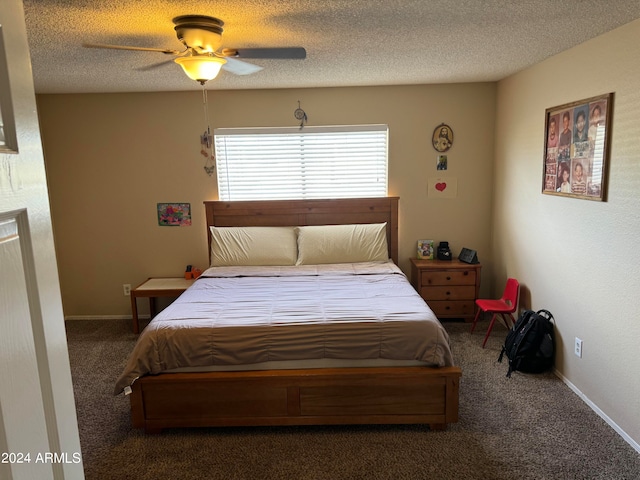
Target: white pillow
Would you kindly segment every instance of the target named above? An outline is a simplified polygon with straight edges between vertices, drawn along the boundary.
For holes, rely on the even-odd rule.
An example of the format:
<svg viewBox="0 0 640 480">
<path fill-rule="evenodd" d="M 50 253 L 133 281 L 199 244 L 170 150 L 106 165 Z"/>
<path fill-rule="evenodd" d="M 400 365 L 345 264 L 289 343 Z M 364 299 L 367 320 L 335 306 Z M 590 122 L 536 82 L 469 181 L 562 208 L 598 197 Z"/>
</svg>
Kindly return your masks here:
<svg viewBox="0 0 640 480">
<path fill-rule="evenodd" d="M 217 227 L 211 226 L 211 266 L 271 266 L 294 265 L 297 258 L 297 252 L 296 235 L 294 227 L 266 227 L 256 226 L 248 227 Z"/>
<path fill-rule="evenodd" d="M 386 231 L 386 223 L 376 224 L 329 225 L 317 226 L 308 226 L 296 227 L 298 250 L 298 256 L 296 265 L 343 263 L 352 263 L 372 261 L 385 261 L 389 259 Z"/>
</svg>

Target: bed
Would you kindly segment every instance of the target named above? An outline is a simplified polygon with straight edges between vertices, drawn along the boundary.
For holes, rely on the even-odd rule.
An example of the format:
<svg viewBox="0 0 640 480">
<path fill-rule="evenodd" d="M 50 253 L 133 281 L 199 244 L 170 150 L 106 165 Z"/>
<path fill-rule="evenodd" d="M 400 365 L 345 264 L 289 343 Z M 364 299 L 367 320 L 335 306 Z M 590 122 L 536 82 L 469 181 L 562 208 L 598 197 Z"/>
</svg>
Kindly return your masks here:
<svg viewBox="0 0 640 480">
<path fill-rule="evenodd" d="M 366 199 L 301 200 L 281 201 L 205 202 L 211 265 L 189 289 L 144 329 L 114 392 L 129 394 L 133 426 L 154 434 L 172 427 L 363 424 L 425 424 L 437 431 L 458 420 L 458 392 L 461 369 L 453 365 L 446 332 L 398 267 L 398 197 Z M 237 251 L 230 257 L 219 259 L 219 236 L 256 227 L 275 230 L 275 237 L 253 253 L 258 256 L 263 249 L 273 258 L 272 246 L 281 244 L 285 265 L 237 265 Z M 354 262 L 322 263 L 327 254 L 323 243 L 337 230 L 349 232 L 349 239 L 369 238 L 372 227 L 377 239 L 364 258 L 349 258 Z M 289 258 L 290 228 L 294 228 L 298 260 Z M 241 254 L 250 248 L 243 244 Z"/>
</svg>

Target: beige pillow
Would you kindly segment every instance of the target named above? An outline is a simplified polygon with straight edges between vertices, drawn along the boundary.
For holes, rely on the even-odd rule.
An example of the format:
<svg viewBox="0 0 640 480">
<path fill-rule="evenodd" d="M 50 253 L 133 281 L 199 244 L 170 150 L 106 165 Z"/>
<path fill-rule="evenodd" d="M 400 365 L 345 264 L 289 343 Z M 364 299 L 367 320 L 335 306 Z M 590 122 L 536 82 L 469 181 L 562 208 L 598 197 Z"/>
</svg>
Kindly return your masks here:
<svg viewBox="0 0 640 480">
<path fill-rule="evenodd" d="M 385 261 L 389 258 L 386 233 L 386 223 L 375 224 L 329 225 L 296 227 L 298 250 L 298 256 L 296 265 L 324 264 L 339 263 L 352 263 L 372 261 Z"/>
<path fill-rule="evenodd" d="M 211 226 L 211 266 L 271 266 L 294 265 L 297 258 L 297 247 L 294 227 L 217 227 Z"/>
</svg>

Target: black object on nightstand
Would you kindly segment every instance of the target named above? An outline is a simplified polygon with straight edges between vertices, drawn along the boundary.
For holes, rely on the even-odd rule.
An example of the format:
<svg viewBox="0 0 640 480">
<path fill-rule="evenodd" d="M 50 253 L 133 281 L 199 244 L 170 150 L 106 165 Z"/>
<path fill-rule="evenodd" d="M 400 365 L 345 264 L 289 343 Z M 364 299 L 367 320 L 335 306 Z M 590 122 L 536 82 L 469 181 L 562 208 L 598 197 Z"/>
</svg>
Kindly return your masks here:
<svg viewBox="0 0 640 480">
<path fill-rule="evenodd" d="M 452 255 L 447 241 L 441 241 L 438 246 L 437 249 L 437 259 L 440 260 L 452 260 Z"/>
<path fill-rule="evenodd" d="M 466 263 L 471 264 L 475 264 L 479 263 L 478 257 L 477 256 L 477 252 L 474 250 L 466 248 L 462 248 L 462 249 L 458 257 L 460 261 Z"/>
</svg>

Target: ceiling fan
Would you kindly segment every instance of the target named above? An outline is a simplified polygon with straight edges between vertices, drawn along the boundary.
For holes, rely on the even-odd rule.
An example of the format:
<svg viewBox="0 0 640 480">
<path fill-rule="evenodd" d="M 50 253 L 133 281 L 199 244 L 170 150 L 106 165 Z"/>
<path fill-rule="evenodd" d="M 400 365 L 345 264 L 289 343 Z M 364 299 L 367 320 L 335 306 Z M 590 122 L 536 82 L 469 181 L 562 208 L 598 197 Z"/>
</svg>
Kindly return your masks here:
<svg viewBox="0 0 640 480">
<path fill-rule="evenodd" d="M 251 48 L 221 48 L 224 21 L 214 17 L 201 15 L 184 15 L 173 18 L 174 28 L 178 38 L 184 45 L 185 49 L 181 51 L 168 49 L 84 43 L 83 46 L 89 48 L 97 48 L 142 51 L 151 51 L 176 56 L 173 61 L 179 64 L 190 78 L 197 81 L 202 85 L 217 76 L 221 68 L 234 74 L 245 75 L 260 71 L 262 67 L 245 62 L 240 59 L 306 59 L 306 50 L 301 47 Z M 168 62 L 164 62 L 151 67 L 159 66 Z"/>
</svg>

